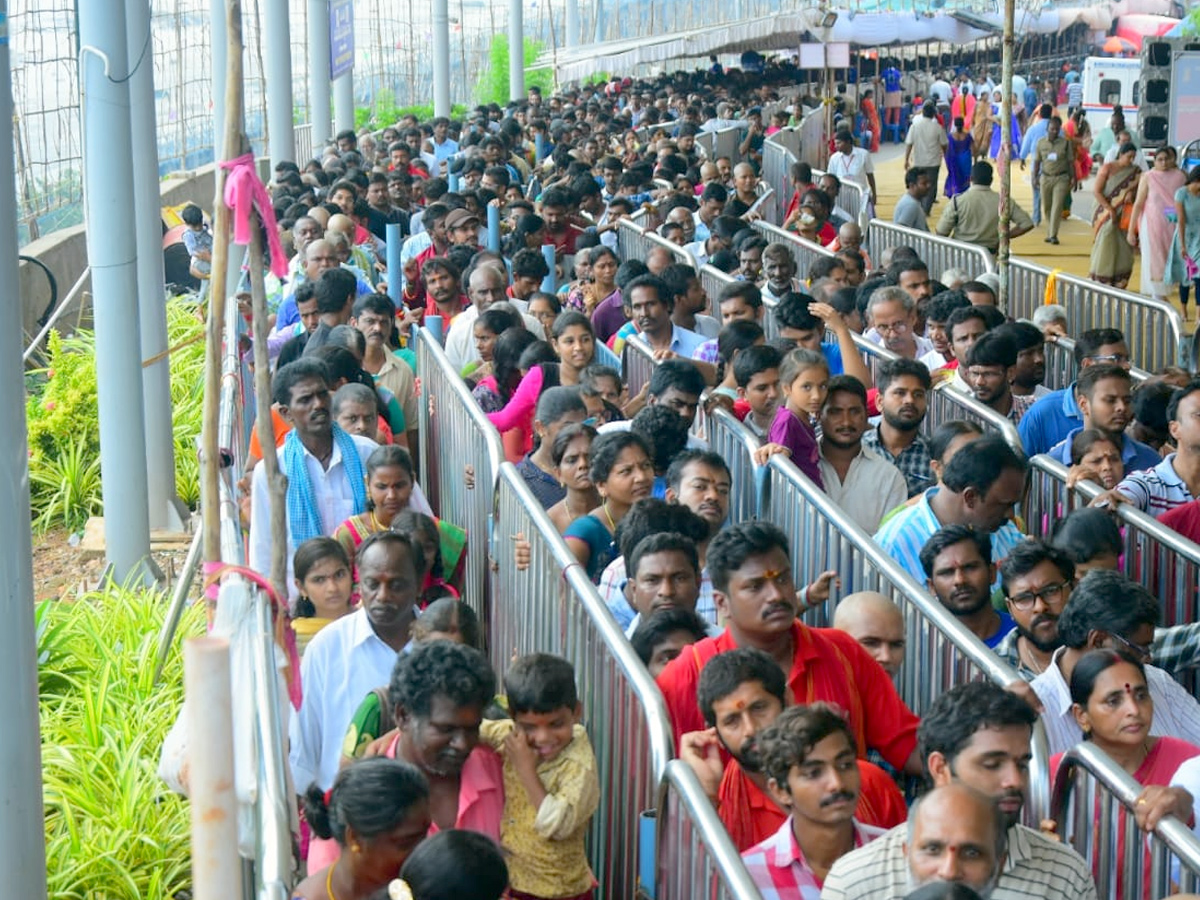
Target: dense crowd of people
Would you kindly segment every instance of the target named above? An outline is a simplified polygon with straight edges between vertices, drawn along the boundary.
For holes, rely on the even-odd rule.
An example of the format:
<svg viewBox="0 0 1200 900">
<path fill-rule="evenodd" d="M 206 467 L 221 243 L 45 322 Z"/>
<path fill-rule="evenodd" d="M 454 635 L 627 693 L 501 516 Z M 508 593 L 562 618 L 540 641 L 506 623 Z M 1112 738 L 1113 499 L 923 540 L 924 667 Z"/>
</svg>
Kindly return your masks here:
<svg viewBox="0 0 1200 900">
<path fill-rule="evenodd" d="M 277 166 L 271 189 L 290 258 L 287 279 L 270 282 L 273 417 L 279 464 L 287 478 L 285 531 L 274 531 L 258 436 L 244 481 L 251 567 L 268 573 L 273 547 L 285 542 L 294 631 L 303 646 L 303 702 L 291 723 L 290 772 L 304 807 L 302 900 L 591 897 L 597 885 L 583 844 L 592 815 L 607 802 L 584 722 L 607 711 L 584 709 L 570 663 L 541 653 L 515 658 L 499 679 L 482 651 L 487 623 L 475 617 L 484 585 L 469 582 L 465 558 L 489 540 L 439 516 L 417 482 L 422 397 L 411 329 L 420 325 L 443 338 L 447 358 L 663 693 L 678 754 L 693 770 L 765 898 L 994 897 L 1095 899 L 1094 871 L 1052 832 L 1020 824 L 1031 778 L 1031 736 L 1040 718 L 1054 755 L 1090 740 L 1142 786 L 1136 820 L 1147 830 L 1169 814 L 1191 824 L 1200 763 L 1200 705 L 1173 677 L 1200 663 L 1196 624 L 1159 629 L 1160 601 L 1123 573 L 1123 543 L 1110 510 L 1118 502 L 1147 510 L 1194 540 L 1200 532 L 1200 381 L 1175 368 L 1135 383 L 1126 336 L 1109 328 L 1072 334 L 1078 377 L 1067 389 L 1046 390 L 1045 342 L 1066 335 L 1063 310 L 1047 306 L 1033 323 L 1006 319 L 994 279 L 977 272 L 934 272 L 908 247 L 868 255 L 869 236 L 837 210 L 839 184 L 850 178 L 875 200 L 869 150 L 839 130 L 829 173 L 797 165 L 780 224 L 804 239 L 838 247 L 801 272 L 792 248 L 755 228 L 771 189 L 760 180 L 763 140 L 804 113 L 783 69 L 750 79 L 729 71 L 621 81 L 471 112 L 463 121 L 405 119 L 376 133 L 342 132 L 317 160 Z M 737 520 L 731 462 L 710 449 L 699 421 L 719 407 L 730 412 L 764 461 L 780 455 L 1019 677 L 1012 685 L 954 685 L 918 717 L 901 698 L 902 672 L 930 662 L 906 656 L 906 608 L 873 591 L 841 595 L 837 571 L 811 571 L 823 548 L 797 547 L 770 521 Z M 1031 529 L 1017 514 L 1035 453 L 1048 453 L 1104 489 L 1100 503 Z M 926 427 L 932 390 L 960 391 L 1017 426 L 1025 453 L 967 420 Z M 908 212 L 923 219 L 936 177 L 925 151 L 957 139 L 935 123 L 936 104 L 913 122 Z M 697 135 L 737 128 L 735 156 L 710 159 Z M 649 352 L 657 364 L 642 390 L 627 388 L 628 355 Z M 644 259 L 622 254 L 621 229 L 660 236 Z M 705 264 L 724 274 L 720 294 L 707 295 L 697 270 Z M 401 271 L 387 267 L 389 229 L 399 226 Z M 800 614 L 824 605 L 833 627 L 810 627 Z M 520 544 L 493 564 L 527 566 Z M 859 342 L 887 357 L 872 373 Z M 899 107 L 884 90 L 885 120 Z M 446 446 L 439 466 L 460 465 Z"/>
</svg>

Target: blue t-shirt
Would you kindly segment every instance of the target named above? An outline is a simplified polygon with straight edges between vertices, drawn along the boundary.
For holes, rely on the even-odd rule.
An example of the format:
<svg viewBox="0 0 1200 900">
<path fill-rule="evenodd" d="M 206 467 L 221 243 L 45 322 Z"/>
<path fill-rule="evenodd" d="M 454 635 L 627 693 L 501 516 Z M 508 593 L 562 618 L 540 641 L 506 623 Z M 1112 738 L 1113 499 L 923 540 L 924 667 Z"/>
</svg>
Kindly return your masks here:
<svg viewBox="0 0 1200 900">
<path fill-rule="evenodd" d="M 1015 622 L 1006 611 L 998 611 L 1001 621 L 1000 628 L 990 637 L 983 641 L 989 649 L 995 649 L 1015 626 Z"/>
<path fill-rule="evenodd" d="M 899 92 L 901 89 L 902 75 L 900 71 L 893 67 L 889 67 L 882 72 L 884 82 L 885 92 Z"/>
<path fill-rule="evenodd" d="M 1026 454 L 1031 457 L 1040 453 L 1046 453 L 1075 429 L 1083 426 L 1082 414 L 1074 397 L 1075 385 L 1073 381 L 1067 388 L 1054 391 L 1038 399 L 1021 418 L 1018 430 Z"/>
<path fill-rule="evenodd" d="M 831 376 L 844 374 L 844 364 L 842 355 L 840 345 L 835 343 L 822 343 L 821 348 L 822 352 L 825 357 L 828 364 Z"/>
</svg>

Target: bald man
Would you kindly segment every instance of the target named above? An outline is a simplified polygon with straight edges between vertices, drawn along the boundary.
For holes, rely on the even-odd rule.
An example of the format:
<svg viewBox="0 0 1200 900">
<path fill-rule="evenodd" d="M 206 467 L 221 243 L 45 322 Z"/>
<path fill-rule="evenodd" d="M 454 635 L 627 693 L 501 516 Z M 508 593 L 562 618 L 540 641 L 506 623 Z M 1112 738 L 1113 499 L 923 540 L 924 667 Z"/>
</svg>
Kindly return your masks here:
<svg viewBox="0 0 1200 900">
<path fill-rule="evenodd" d="M 907 837 L 903 846 L 913 888 L 939 881 L 965 884 L 987 899 L 995 888 L 1007 854 L 1007 828 L 1002 814 L 991 798 L 961 783 L 951 783 L 933 790 L 918 800 L 910 810 Z"/>
<path fill-rule="evenodd" d="M 507 301 L 507 275 L 500 262 L 479 264 L 471 273 L 467 287 L 471 305 L 453 319 L 446 337 L 445 351 L 458 372 L 469 364 L 480 360 L 478 348 L 474 340 L 474 326 L 478 316 L 497 303 Z M 520 314 L 526 328 L 537 335 L 542 333 L 540 322 L 525 311 L 527 304 L 523 301 L 512 300 L 512 305 Z"/>
<path fill-rule="evenodd" d="M 850 635 L 872 656 L 894 680 L 897 676 L 904 661 L 906 644 L 904 619 L 900 610 L 892 600 L 877 592 L 865 591 L 849 595 L 837 604 L 832 627 Z"/>
</svg>

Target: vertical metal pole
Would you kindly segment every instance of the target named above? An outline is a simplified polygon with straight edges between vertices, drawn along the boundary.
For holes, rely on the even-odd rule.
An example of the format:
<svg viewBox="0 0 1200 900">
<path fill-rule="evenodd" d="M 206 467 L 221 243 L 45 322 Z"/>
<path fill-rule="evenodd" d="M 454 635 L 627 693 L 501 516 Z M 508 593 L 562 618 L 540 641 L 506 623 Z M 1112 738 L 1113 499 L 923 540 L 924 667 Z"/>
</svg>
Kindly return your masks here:
<svg viewBox="0 0 1200 900">
<path fill-rule="evenodd" d="M 188 514 L 175 491 L 174 447 L 166 314 L 159 183 L 156 178 L 137 178 L 134 183 L 133 229 L 136 237 L 138 318 L 142 359 L 162 358 L 142 370 L 149 520 L 150 528 L 181 531 Z M 125 0 L 126 28 L 130 65 L 137 68 L 128 83 L 132 129 L 133 170 L 143 173 L 158 172 L 159 165 L 150 36 L 151 14 L 149 0 Z"/>
<path fill-rule="evenodd" d="M 1001 149 L 997 162 L 1000 169 L 999 193 L 1000 199 L 999 240 L 997 257 L 998 291 L 997 303 L 1001 310 L 1007 309 L 1010 277 L 1010 240 L 1008 234 L 1011 222 L 1011 137 L 1013 58 L 1015 23 L 1015 0 L 1005 0 L 1002 57 Z"/>
<path fill-rule="evenodd" d="M 564 44 L 567 49 L 578 45 L 580 38 L 579 0 L 566 0 L 565 7 Z"/>
<path fill-rule="evenodd" d="M 335 132 L 354 129 L 355 121 L 355 106 L 353 77 L 354 73 L 353 69 L 340 76 L 333 83 L 333 88 Z"/>
<path fill-rule="evenodd" d="M 224 103 L 227 62 L 227 41 L 225 7 L 224 0 L 210 0 L 211 26 L 210 42 L 211 46 L 212 66 L 211 78 L 212 82 L 213 135 L 212 145 L 215 159 L 219 152 L 221 137 L 224 131 L 225 104 Z"/>
<path fill-rule="evenodd" d="M 140 336 L 130 325 L 138 320 L 136 240 L 132 229 L 112 228 L 111 210 L 124 207 L 135 194 L 132 155 L 130 95 L 124 0 L 90 0 L 79 5 L 80 74 L 84 172 L 85 219 L 89 262 L 92 274 L 103 498 L 105 512 L 107 557 L 116 579 L 123 582 L 132 575 L 146 579 L 150 548 Z"/>
<path fill-rule="evenodd" d="M 523 99 L 525 94 L 524 77 L 524 36 L 522 0 L 510 0 L 509 5 L 508 37 L 509 59 L 509 88 L 510 100 L 519 101 Z"/>
<path fill-rule="evenodd" d="M 266 47 L 265 52 L 269 150 L 273 166 L 282 161 L 296 161 L 293 113 L 292 65 L 289 8 L 288 0 L 265 0 L 264 10 Z"/>
<path fill-rule="evenodd" d="M 330 66 L 330 32 L 328 0 L 308 0 L 308 22 L 309 86 L 310 116 L 312 124 L 312 146 L 314 158 L 320 158 L 330 137 L 330 103 L 331 99 Z"/>
<path fill-rule="evenodd" d="M 0 864 L 13 895 L 38 900 L 46 899 L 46 875 L 42 794 L 31 534 L 29 526 L 29 482 L 21 328 L 0 328 L 0 441 L 0 502 L 7 513 L 0 523 L 0 600 L 6 623 L 0 634 L 0 678 L 7 688 L 0 693 L 0 721 L 7 723 L 5 740 L 0 741 L 0 809 L 4 809 L 4 839 L 0 841 Z M 0 278 L 10 321 L 21 321 L 18 268 L 17 202 L 14 178 L 0 178 Z M 9 47 L 6 33 L 0 41 L 0 121 L 11 122 L 14 116 Z M 0 171 L 15 171 L 13 141 L 0 141 Z M 0 14 L 7 22 L 8 0 L 0 0 Z"/>
<path fill-rule="evenodd" d="M 433 0 L 433 92 L 435 116 L 449 116 L 451 111 L 450 76 L 450 49 L 448 0 Z"/>
</svg>

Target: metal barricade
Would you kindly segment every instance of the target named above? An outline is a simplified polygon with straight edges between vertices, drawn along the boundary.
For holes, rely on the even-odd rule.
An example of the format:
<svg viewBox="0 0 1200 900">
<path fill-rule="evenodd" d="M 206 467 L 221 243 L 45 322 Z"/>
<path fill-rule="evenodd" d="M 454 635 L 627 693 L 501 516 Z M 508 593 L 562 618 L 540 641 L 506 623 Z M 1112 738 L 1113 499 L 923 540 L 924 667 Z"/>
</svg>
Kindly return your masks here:
<svg viewBox="0 0 1200 900">
<path fill-rule="evenodd" d="M 312 123 L 307 123 L 294 126 L 294 146 L 296 158 L 295 162 L 303 168 L 308 162 L 314 158 L 314 149 L 312 145 Z"/>
<path fill-rule="evenodd" d="M 761 900 L 761 894 L 748 873 L 730 837 L 695 775 L 685 762 L 674 760 L 668 764 L 660 787 L 656 827 L 656 900 Z"/>
<path fill-rule="evenodd" d="M 790 175 L 791 167 L 797 160 L 794 153 L 781 141 L 777 139 L 790 129 L 786 129 L 766 138 L 763 147 L 763 159 L 760 177 L 773 191 L 773 196 L 762 205 L 761 212 L 766 220 L 777 225 L 782 224 L 782 217 L 792 193 Z"/>
<path fill-rule="evenodd" d="M 1035 310 L 1046 303 L 1046 286 L 1051 273 L 1050 269 L 1028 260 L 1016 257 L 1010 257 L 1009 266 L 1009 291 L 1007 305 L 1007 314 L 1014 319 L 1031 320 Z"/>
<path fill-rule="evenodd" d="M 725 286 L 738 281 L 734 277 L 710 265 L 705 265 L 700 267 L 698 274 L 703 288 L 710 301 L 710 314 L 720 317 L 717 306 L 720 295 Z"/>
<path fill-rule="evenodd" d="M 557 654 L 574 664 L 588 734 L 594 749 L 602 798 L 589 829 L 589 855 L 604 898 L 619 900 L 634 896 L 638 872 L 639 814 L 655 806 L 657 788 L 672 755 L 673 746 L 667 710 L 661 693 L 572 554 L 513 464 L 501 465 L 496 497 L 498 518 L 493 543 L 495 595 L 504 601 L 493 606 L 490 622 L 491 661 L 501 676 L 514 656 L 537 652 Z M 511 535 L 524 534 L 530 543 L 530 566 L 519 572 L 513 562 Z"/>
<path fill-rule="evenodd" d="M 806 240 L 798 235 L 761 220 L 756 220 L 751 225 L 769 244 L 778 243 L 789 247 L 796 261 L 800 277 L 805 278 L 808 269 L 815 260 L 822 257 L 834 257 L 834 252 L 821 245 Z"/>
<path fill-rule="evenodd" d="M 803 116 L 797 129 L 799 137 L 796 153 L 799 159 L 806 162 L 816 170 L 825 165 L 829 156 L 829 148 L 825 132 L 825 107 L 816 107 Z"/>
<path fill-rule="evenodd" d="M 721 157 L 728 157 L 732 165 L 736 165 L 742 158 L 739 152 L 739 147 L 742 141 L 742 135 L 743 129 L 739 126 L 718 130 L 715 134 L 714 151 L 710 158 L 714 160 Z"/>
<path fill-rule="evenodd" d="M 934 599 L 790 460 L 776 454 L 770 461 L 769 497 L 763 506 L 764 518 L 783 528 L 789 539 L 796 581 L 807 584 L 823 571 L 838 571 L 841 597 L 860 591 L 876 591 L 893 600 L 904 614 L 908 658 L 896 682 L 901 698 L 919 716 L 940 696 L 954 686 L 985 677 L 1003 686 L 1017 682 L 1020 677 Z M 1025 808 L 1026 820 L 1035 823 L 1048 809 L 1048 758 L 1044 732 L 1039 724 L 1034 735 L 1029 804 Z M 807 624 L 825 627 L 832 619 L 837 600 L 832 595 L 830 600 L 804 614 Z"/>
<path fill-rule="evenodd" d="M 883 346 L 875 343 L 858 333 L 853 333 L 852 337 L 862 356 L 864 362 L 870 373 L 873 385 L 878 385 L 879 368 L 883 363 L 900 358 L 897 354 Z"/>
<path fill-rule="evenodd" d="M 868 241 L 872 258 L 879 265 L 884 250 L 904 246 L 911 247 L 927 265 L 932 278 L 937 278 L 949 268 L 959 268 L 973 277 L 995 271 L 993 256 L 982 247 L 957 241 L 932 233 L 918 231 L 875 218 L 869 222 Z"/>
<path fill-rule="evenodd" d="M 766 468 L 755 463 L 754 454 L 760 444 L 753 434 L 726 409 L 717 406 L 707 417 L 707 439 L 710 449 L 722 457 L 730 469 L 731 481 L 729 520 L 734 523 L 760 518 L 762 501 L 765 497 L 768 480 Z"/>
<path fill-rule="evenodd" d="M 703 158 L 709 161 L 714 161 L 719 154 L 716 151 L 716 132 L 712 131 L 703 131 L 696 134 L 694 143 L 700 146 L 704 152 Z"/>
<path fill-rule="evenodd" d="M 491 498 L 494 490 L 500 466 L 506 458 L 499 434 L 478 405 L 431 332 L 421 328 L 417 340 L 418 370 L 423 388 L 419 405 L 421 448 L 420 456 L 421 484 L 432 506 L 440 516 L 465 529 L 468 535 L 464 584 L 468 586 L 465 598 L 483 621 L 487 621 L 488 593 L 488 570 L 487 547 L 492 525 L 492 505 L 479 497 Z"/>
<path fill-rule="evenodd" d="M 865 234 L 869 220 L 868 212 L 869 208 L 867 194 L 862 185 L 839 177 L 840 186 L 838 195 L 834 203 L 847 217 L 851 221 L 858 223 Z M 826 173 L 814 169 L 813 175 L 814 181 Z"/>
<path fill-rule="evenodd" d="M 618 239 L 618 252 L 624 262 L 631 259 L 644 260 L 653 246 L 663 247 L 671 254 L 673 262 L 696 267 L 696 260 L 682 247 L 666 239 L 654 232 L 643 232 L 643 226 L 626 219 L 622 219 L 619 224 L 617 235 Z"/>
<path fill-rule="evenodd" d="M 1185 823 L 1170 815 L 1162 819 L 1152 832 L 1143 832 L 1136 823 L 1135 809 L 1143 788 L 1098 747 L 1084 741 L 1065 752 L 1055 775 L 1051 816 L 1059 825 L 1059 834 L 1090 864 L 1099 897 L 1158 900 L 1179 892 L 1194 893 L 1200 885 L 1200 842 Z"/>
<path fill-rule="evenodd" d="M 1065 388 L 1075 380 L 1077 371 L 1074 355 L 1075 341 L 1067 337 L 1059 337 L 1045 343 L 1046 370 L 1042 385 L 1051 390 L 1057 390 Z M 1135 386 L 1150 377 L 1150 373 L 1135 366 L 1129 370 Z"/>
<path fill-rule="evenodd" d="M 1164 625 L 1177 625 L 1200 620 L 1200 547 L 1144 512 L 1122 502 L 1115 509 L 1123 538 L 1123 571 L 1129 577 L 1145 586 L 1162 604 Z M 1086 505 L 1101 493 L 1101 487 L 1089 481 L 1079 482 L 1073 490 L 1066 487 L 1068 469 L 1048 455 L 1037 455 L 1031 462 L 1031 482 L 1026 501 L 1026 521 L 1029 534 L 1047 536 L 1052 524 L 1059 521 L 1074 509 Z"/>
<path fill-rule="evenodd" d="M 654 368 L 657 364 L 650 347 L 640 335 L 634 334 L 626 340 L 622 358 L 622 371 L 630 398 L 636 396 L 649 382 L 653 374 Z"/>
<path fill-rule="evenodd" d="M 928 410 L 922 425 L 923 431 L 928 438 L 943 423 L 953 420 L 966 420 L 981 426 L 985 432 L 998 433 L 1015 452 L 1024 455 L 1023 446 L 1016 427 L 1009 418 L 1001 415 L 975 399 L 962 393 L 944 383 L 935 387 L 928 395 Z"/>
</svg>

